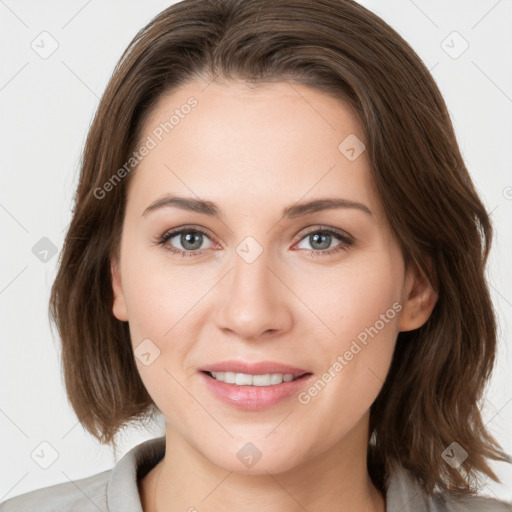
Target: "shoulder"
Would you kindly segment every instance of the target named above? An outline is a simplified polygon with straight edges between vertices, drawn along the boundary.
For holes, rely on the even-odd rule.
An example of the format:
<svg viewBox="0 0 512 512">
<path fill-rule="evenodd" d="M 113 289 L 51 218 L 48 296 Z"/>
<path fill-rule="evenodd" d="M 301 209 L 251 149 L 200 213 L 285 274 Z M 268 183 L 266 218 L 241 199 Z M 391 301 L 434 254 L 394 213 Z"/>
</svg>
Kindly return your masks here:
<svg viewBox="0 0 512 512">
<path fill-rule="evenodd" d="M 92 512 L 107 512 L 107 486 L 111 471 L 111 469 L 91 476 L 73 481 L 56 484 L 19 495 L 0 503 L 0 512 L 65 512 L 69 511 Z"/>
<path fill-rule="evenodd" d="M 470 495 L 459 497 L 449 493 L 436 492 L 431 496 L 424 493 L 410 472 L 403 467 L 395 464 L 387 481 L 386 492 L 386 498 L 387 512 L 512 512 L 512 503 L 497 500 L 489 497 Z"/>
<path fill-rule="evenodd" d="M 431 499 L 431 512 L 512 512 L 512 503 L 501 501 L 493 498 L 481 496 L 469 496 L 457 498 L 445 495 L 437 494 Z"/>
<path fill-rule="evenodd" d="M 9 499 L 0 504 L 0 512 L 122 512 L 135 511 L 142 512 L 138 487 L 138 477 L 142 476 L 160 460 L 165 455 L 165 436 L 148 440 L 135 446 L 118 461 L 113 468 L 82 479 L 66 482 L 35 490 Z"/>
</svg>

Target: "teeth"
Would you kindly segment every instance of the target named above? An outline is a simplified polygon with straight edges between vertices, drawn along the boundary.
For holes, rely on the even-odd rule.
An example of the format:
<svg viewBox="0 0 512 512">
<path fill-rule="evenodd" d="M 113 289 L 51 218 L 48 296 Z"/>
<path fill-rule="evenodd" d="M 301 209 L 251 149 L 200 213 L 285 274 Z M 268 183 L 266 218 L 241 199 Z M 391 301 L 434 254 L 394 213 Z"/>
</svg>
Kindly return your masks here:
<svg viewBox="0 0 512 512">
<path fill-rule="evenodd" d="M 294 376 L 291 374 L 275 374 L 253 375 L 230 372 L 210 372 L 213 377 L 217 380 L 227 383 L 239 385 L 267 386 L 280 384 L 283 382 L 288 382 L 294 380 Z"/>
</svg>

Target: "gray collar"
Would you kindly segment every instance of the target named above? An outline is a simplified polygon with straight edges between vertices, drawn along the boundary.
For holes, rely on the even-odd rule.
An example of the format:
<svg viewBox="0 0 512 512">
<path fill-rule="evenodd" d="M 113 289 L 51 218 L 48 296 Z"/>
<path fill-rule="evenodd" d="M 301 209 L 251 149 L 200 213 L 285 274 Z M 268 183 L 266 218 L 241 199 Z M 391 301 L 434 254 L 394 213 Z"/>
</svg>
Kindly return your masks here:
<svg viewBox="0 0 512 512">
<path fill-rule="evenodd" d="M 429 512 L 432 510 L 430 500 L 420 487 L 419 485 L 406 469 L 400 466 L 395 466 L 388 479 L 386 491 L 386 512 Z"/>
</svg>

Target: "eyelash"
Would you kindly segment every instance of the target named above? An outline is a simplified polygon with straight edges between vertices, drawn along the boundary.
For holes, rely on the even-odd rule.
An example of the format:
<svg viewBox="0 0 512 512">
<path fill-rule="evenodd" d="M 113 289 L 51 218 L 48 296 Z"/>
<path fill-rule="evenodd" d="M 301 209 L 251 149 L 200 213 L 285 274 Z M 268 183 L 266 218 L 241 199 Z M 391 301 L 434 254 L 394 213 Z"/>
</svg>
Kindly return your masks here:
<svg viewBox="0 0 512 512">
<path fill-rule="evenodd" d="M 299 243 L 308 236 L 318 233 L 332 235 L 339 239 L 340 243 L 333 248 L 324 250 L 310 250 L 310 257 L 323 256 L 328 256 L 343 250 L 347 249 L 353 244 L 353 240 L 352 240 L 341 232 L 327 227 L 319 226 L 314 229 L 309 231 L 303 235 L 297 243 Z M 186 227 L 167 232 L 158 239 L 157 245 L 161 245 L 166 250 L 174 254 L 184 256 L 198 256 L 204 253 L 205 249 L 193 251 L 177 249 L 167 244 L 167 241 L 182 233 L 199 233 L 210 239 L 210 236 L 204 230 L 197 228 Z"/>
</svg>

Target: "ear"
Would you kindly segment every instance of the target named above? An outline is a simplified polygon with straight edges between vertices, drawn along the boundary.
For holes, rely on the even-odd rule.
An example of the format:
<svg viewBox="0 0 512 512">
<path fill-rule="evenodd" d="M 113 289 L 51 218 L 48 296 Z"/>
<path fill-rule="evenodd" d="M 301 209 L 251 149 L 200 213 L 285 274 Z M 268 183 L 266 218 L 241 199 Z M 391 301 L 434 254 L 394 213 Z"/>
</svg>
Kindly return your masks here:
<svg viewBox="0 0 512 512">
<path fill-rule="evenodd" d="M 415 262 L 412 262 L 406 270 L 406 276 L 402 299 L 402 310 L 399 323 L 399 331 L 410 331 L 421 327 L 429 318 L 436 303 L 438 298 L 438 294 L 432 287 L 427 277 Z"/>
<path fill-rule="evenodd" d="M 122 287 L 120 270 L 119 269 L 119 261 L 117 256 L 111 256 L 111 273 L 113 293 L 114 297 L 113 304 L 113 313 L 116 318 L 121 321 L 127 321 L 128 317 L 127 310 Z"/>
</svg>

